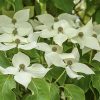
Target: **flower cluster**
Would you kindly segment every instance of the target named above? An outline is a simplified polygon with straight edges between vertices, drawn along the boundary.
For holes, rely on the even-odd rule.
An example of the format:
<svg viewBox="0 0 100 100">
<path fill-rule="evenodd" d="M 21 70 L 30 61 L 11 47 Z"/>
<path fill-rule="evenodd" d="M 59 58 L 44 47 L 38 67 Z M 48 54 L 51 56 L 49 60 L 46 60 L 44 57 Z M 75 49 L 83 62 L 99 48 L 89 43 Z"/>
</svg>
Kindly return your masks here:
<svg viewBox="0 0 100 100">
<path fill-rule="evenodd" d="M 14 80 L 21 84 L 27 88 L 31 80 L 31 78 L 43 78 L 46 74 L 51 68 L 53 69 L 52 65 L 55 67 L 61 67 L 65 69 L 67 74 L 70 78 L 75 78 L 79 79 L 85 76 L 82 74 L 94 74 L 93 70 L 89 68 L 89 66 L 85 64 L 80 62 L 80 56 L 79 49 L 81 50 L 83 55 L 89 51 L 94 50 L 98 51 L 96 52 L 98 53 L 94 56 L 93 60 L 96 60 L 100 62 L 100 33 L 99 31 L 100 25 L 94 24 L 93 26 L 92 19 L 85 25 L 82 24 L 79 18 L 75 15 L 67 14 L 68 13 L 61 14 L 57 17 L 55 19 L 52 15 L 48 14 L 44 14 L 36 16 L 37 18 L 33 20 L 29 18 L 30 9 L 25 9 L 19 11 L 14 14 L 13 18 L 9 18 L 8 16 L 4 15 L 0 15 L 0 50 L 5 51 L 5 52 L 14 48 L 18 49 L 18 53 L 13 55 L 12 62 L 12 66 L 10 66 L 6 68 L 0 67 L 0 71 L 4 74 L 10 74 L 14 75 Z M 20 51 L 21 49 L 24 50 L 29 50 L 34 49 L 38 51 L 43 52 L 43 55 L 41 55 L 45 60 L 43 61 L 47 64 L 45 66 L 41 63 L 30 63 L 30 58 L 25 54 Z M 72 48 L 69 52 L 64 51 L 64 47 L 71 43 L 73 47 Z M 80 74 L 77 73 L 82 73 Z"/>
</svg>

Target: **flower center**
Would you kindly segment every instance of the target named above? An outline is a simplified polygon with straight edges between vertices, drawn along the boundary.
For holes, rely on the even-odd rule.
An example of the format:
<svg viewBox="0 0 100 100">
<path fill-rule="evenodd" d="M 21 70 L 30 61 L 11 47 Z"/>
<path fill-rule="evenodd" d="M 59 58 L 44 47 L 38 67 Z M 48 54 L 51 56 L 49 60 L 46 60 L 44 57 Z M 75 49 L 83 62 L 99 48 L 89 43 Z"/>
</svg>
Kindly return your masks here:
<svg viewBox="0 0 100 100">
<path fill-rule="evenodd" d="M 67 63 L 67 65 L 72 65 L 72 61 L 70 60 L 68 60 Z"/>
<path fill-rule="evenodd" d="M 12 21 L 13 25 L 14 24 L 16 23 L 16 19 L 13 18 Z"/>
<path fill-rule="evenodd" d="M 58 27 L 58 32 L 64 33 L 63 32 L 63 28 L 62 27 Z"/>
<path fill-rule="evenodd" d="M 24 64 L 20 64 L 19 67 L 20 68 L 19 71 L 24 70 L 25 70 L 25 65 Z"/>
<path fill-rule="evenodd" d="M 56 46 L 55 48 L 54 46 L 52 49 L 53 52 L 56 52 L 57 50 Z"/>
<path fill-rule="evenodd" d="M 16 35 L 18 33 L 16 27 L 13 31 L 13 34 Z"/>
<path fill-rule="evenodd" d="M 16 44 L 19 44 L 20 42 L 19 38 L 18 40 L 17 38 L 15 41 Z"/>
<path fill-rule="evenodd" d="M 78 36 L 82 38 L 84 36 L 83 32 L 80 32 L 79 31 Z"/>
<path fill-rule="evenodd" d="M 54 20 L 55 22 L 59 21 L 58 17 L 55 17 Z"/>
<path fill-rule="evenodd" d="M 97 38 L 97 35 L 95 34 L 91 35 L 96 38 Z"/>
</svg>

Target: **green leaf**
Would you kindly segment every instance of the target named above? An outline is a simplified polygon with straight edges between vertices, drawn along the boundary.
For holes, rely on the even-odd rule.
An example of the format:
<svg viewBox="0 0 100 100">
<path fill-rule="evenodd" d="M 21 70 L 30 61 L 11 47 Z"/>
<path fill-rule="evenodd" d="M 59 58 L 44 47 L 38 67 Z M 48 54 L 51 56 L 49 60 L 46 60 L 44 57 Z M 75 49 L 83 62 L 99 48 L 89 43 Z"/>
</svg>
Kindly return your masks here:
<svg viewBox="0 0 100 100">
<path fill-rule="evenodd" d="M 95 60 L 92 60 L 90 64 L 95 70 L 96 71 L 100 71 L 100 62 Z"/>
<path fill-rule="evenodd" d="M 35 3 L 31 0 L 23 0 L 23 4 L 26 6 L 31 6 Z"/>
<path fill-rule="evenodd" d="M 14 14 L 14 11 L 8 11 L 2 8 L 2 14 L 5 15 L 6 15 L 12 18 Z"/>
<path fill-rule="evenodd" d="M 15 0 L 15 11 L 17 11 L 23 9 L 23 5 L 22 0 Z"/>
<path fill-rule="evenodd" d="M 31 58 L 31 62 L 34 63 L 40 63 L 40 56 L 38 52 L 36 51 L 38 50 L 33 49 L 31 50 L 20 50 Z"/>
<path fill-rule="evenodd" d="M 93 87 L 97 89 L 100 95 L 100 74 L 97 74 L 93 76 L 92 79 L 92 83 Z"/>
<path fill-rule="evenodd" d="M 51 99 L 49 100 L 60 100 L 59 89 L 59 87 L 55 84 L 51 84 L 50 87 L 50 95 Z"/>
<path fill-rule="evenodd" d="M 64 92 L 65 96 L 69 99 L 67 100 L 85 100 L 85 95 L 83 90 L 79 87 L 75 85 L 71 84 L 66 84 L 64 88 L 65 91 Z"/>
<path fill-rule="evenodd" d="M 95 15 L 95 20 L 99 25 L 100 23 L 100 10 L 98 10 Z"/>
<path fill-rule="evenodd" d="M 79 79 L 81 80 L 76 80 L 75 85 L 79 86 L 81 88 L 85 91 L 85 93 L 88 91 L 90 82 L 91 82 L 91 80 L 90 76 L 84 76 L 86 77 Z M 85 84 L 84 85 L 84 83 L 85 83 Z"/>
<path fill-rule="evenodd" d="M 54 16 L 55 17 L 56 17 L 60 14 L 64 12 L 63 10 L 59 9 L 56 7 L 55 8 L 54 1 L 50 0 L 48 0 L 46 3 L 46 8 L 47 12 Z"/>
<path fill-rule="evenodd" d="M 4 67 L 5 68 L 11 65 L 8 59 L 7 60 L 7 56 L 6 58 L 3 52 L 0 52 L 0 66 Z"/>
<path fill-rule="evenodd" d="M 41 7 L 39 3 L 37 2 L 35 2 L 35 8 L 34 6 L 35 12 L 36 15 L 40 15 L 41 13 Z"/>
<path fill-rule="evenodd" d="M 54 3 L 56 7 L 68 13 L 71 13 L 74 6 L 73 1 L 74 0 L 61 0 L 63 1 L 59 0 L 53 0 Z"/>
<path fill-rule="evenodd" d="M 0 0 L 0 10 L 5 3 L 5 0 Z"/>
<path fill-rule="evenodd" d="M 26 96 L 21 99 L 23 100 L 35 100 L 34 95 L 26 95 Z"/>
<path fill-rule="evenodd" d="M 50 73 L 52 77 L 52 79 L 56 79 L 54 80 L 59 83 L 61 85 L 63 85 L 65 82 L 66 78 L 66 74 L 65 69 L 57 67 L 56 67 L 52 69 L 51 68 Z"/>
<path fill-rule="evenodd" d="M 28 89 L 31 90 L 32 94 L 34 97 L 33 96 L 34 99 L 32 100 L 50 100 L 50 97 L 49 86 L 46 81 L 45 81 L 42 79 L 32 79 L 31 83 L 29 85 Z M 27 98 L 26 100 L 28 100 Z M 29 100 L 30 100 L 30 99 L 29 98 Z"/>
<path fill-rule="evenodd" d="M 14 81 L 12 76 L 10 76 L 0 75 L 0 100 L 16 100 L 16 98 L 14 92 L 11 90 L 16 87 L 16 85 L 15 81 Z"/>
</svg>

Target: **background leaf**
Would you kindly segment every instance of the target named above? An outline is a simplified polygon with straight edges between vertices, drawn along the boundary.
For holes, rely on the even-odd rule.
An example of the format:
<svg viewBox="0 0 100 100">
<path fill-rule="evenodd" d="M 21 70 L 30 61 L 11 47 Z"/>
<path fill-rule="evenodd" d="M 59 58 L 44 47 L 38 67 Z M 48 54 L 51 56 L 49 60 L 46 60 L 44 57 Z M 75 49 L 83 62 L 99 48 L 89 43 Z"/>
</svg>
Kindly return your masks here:
<svg viewBox="0 0 100 100">
<path fill-rule="evenodd" d="M 10 62 L 5 55 L 4 52 L 0 52 L 0 66 L 1 66 L 5 68 L 10 66 L 11 65 Z"/>
<path fill-rule="evenodd" d="M 92 77 L 92 83 L 93 87 L 97 89 L 100 95 L 100 73 L 95 75 Z"/>
<path fill-rule="evenodd" d="M 15 11 L 21 10 L 23 8 L 23 4 L 22 0 L 15 0 Z"/>
<path fill-rule="evenodd" d="M 69 99 L 67 100 L 85 100 L 85 95 L 83 90 L 79 87 L 75 85 L 71 84 L 66 84 L 64 88 L 65 91 L 64 92 L 65 96 Z"/>
<path fill-rule="evenodd" d="M 74 6 L 73 1 L 74 0 L 61 0 L 63 1 L 59 0 L 53 0 L 54 3 L 56 7 L 68 13 L 71 13 Z"/>
<path fill-rule="evenodd" d="M 50 84 L 50 95 L 51 99 L 49 100 L 60 100 L 59 89 L 59 87 L 55 84 Z"/>
<path fill-rule="evenodd" d="M 16 87 L 15 81 L 14 81 L 12 76 L 10 76 L 0 75 L 0 100 L 16 100 L 16 97 L 12 90 L 12 89 Z"/>
<path fill-rule="evenodd" d="M 31 91 L 34 96 L 34 99 L 32 100 L 50 100 L 50 97 L 49 86 L 46 81 L 45 81 L 42 79 L 32 79 L 32 80 L 28 88 L 30 89 L 28 90 L 32 90 Z"/>
</svg>

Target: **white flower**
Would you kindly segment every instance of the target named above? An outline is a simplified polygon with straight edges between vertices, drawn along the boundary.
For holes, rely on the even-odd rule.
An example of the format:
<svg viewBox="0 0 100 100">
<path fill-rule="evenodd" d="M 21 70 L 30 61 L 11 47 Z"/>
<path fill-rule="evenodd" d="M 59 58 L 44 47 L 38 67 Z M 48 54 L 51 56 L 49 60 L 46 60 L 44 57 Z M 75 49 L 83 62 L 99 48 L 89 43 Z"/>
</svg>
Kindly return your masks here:
<svg viewBox="0 0 100 100">
<path fill-rule="evenodd" d="M 75 78 L 79 79 L 85 76 L 81 75 L 78 75 L 77 71 L 78 72 L 83 73 L 88 75 L 89 74 L 94 74 L 94 72 L 86 65 L 79 62 L 79 58 L 80 56 L 77 48 L 74 48 L 72 52 L 73 53 L 65 54 L 67 53 L 61 54 L 60 55 L 62 59 L 63 59 L 66 64 L 66 67 L 62 67 L 65 68 L 65 69 L 67 73 L 70 78 Z"/>
<path fill-rule="evenodd" d="M 37 45 L 36 45 L 38 37 L 39 37 L 39 32 L 33 32 L 35 33 L 30 33 L 27 38 L 17 35 L 9 34 L 4 34 L 0 35 L 0 50 L 3 50 L 4 51 L 12 49 L 16 47 L 21 49 L 28 50 L 35 48 Z"/>
<path fill-rule="evenodd" d="M 100 46 L 98 40 L 94 37 L 92 36 L 94 31 L 93 32 L 93 27 L 92 20 L 90 20 L 86 25 L 78 29 L 77 30 L 77 36 L 70 40 L 74 43 L 78 43 L 79 44 L 81 49 L 84 49 L 82 48 L 87 47 L 91 49 L 100 50 Z M 73 30 L 73 32 L 74 32 L 74 31 Z"/>
<path fill-rule="evenodd" d="M 34 64 L 30 65 L 30 58 L 26 55 L 20 52 L 19 52 L 13 56 L 12 61 L 13 66 L 8 67 L 4 69 L 5 68 L 0 67 L 0 71 L 4 74 L 13 74 L 14 76 L 15 81 L 21 84 L 26 88 L 27 88 L 31 80 L 31 78 L 43 78 L 50 69 L 49 68 L 45 68 L 40 64 Z"/>
<path fill-rule="evenodd" d="M 65 20 L 61 20 L 59 21 L 54 23 L 53 28 L 54 29 L 48 30 L 50 29 L 45 29 L 42 31 L 41 32 L 40 37 L 44 38 L 48 38 L 53 37 L 54 42 L 60 46 L 62 46 L 63 42 L 64 42 L 68 39 L 70 39 L 76 36 L 77 30 L 73 28 L 72 29 L 72 25 L 71 27 L 70 24 Z"/>
<path fill-rule="evenodd" d="M 37 43 L 37 45 L 36 49 L 40 50 L 44 52 L 45 52 L 44 56 L 48 66 L 49 67 L 53 64 L 56 66 L 65 66 L 64 62 L 63 61 L 59 55 L 61 52 L 62 54 L 62 47 L 60 47 L 57 45 L 49 45 L 45 43 Z"/>
<path fill-rule="evenodd" d="M 30 10 L 28 9 L 23 9 L 25 10 L 21 10 L 15 13 L 12 19 L 9 17 L 5 15 L 0 15 L 0 28 L 1 30 L 0 31 L 4 33 L 10 33 L 11 34 L 12 32 L 14 35 L 16 30 L 18 32 L 15 34 L 22 36 L 28 35 L 33 29 L 32 28 L 31 24 L 27 22 L 29 19 L 29 14 Z"/>
<path fill-rule="evenodd" d="M 100 52 L 97 52 L 94 57 L 93 60 L 96 60 L 100 62 Z"/>
</svg>

